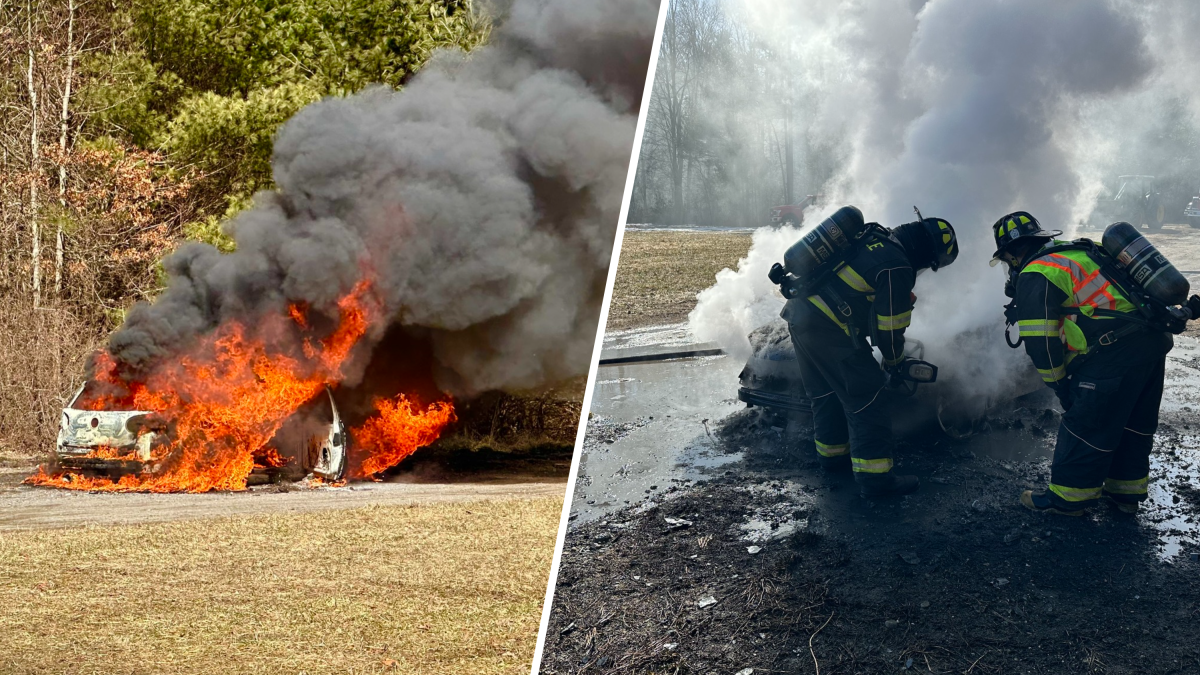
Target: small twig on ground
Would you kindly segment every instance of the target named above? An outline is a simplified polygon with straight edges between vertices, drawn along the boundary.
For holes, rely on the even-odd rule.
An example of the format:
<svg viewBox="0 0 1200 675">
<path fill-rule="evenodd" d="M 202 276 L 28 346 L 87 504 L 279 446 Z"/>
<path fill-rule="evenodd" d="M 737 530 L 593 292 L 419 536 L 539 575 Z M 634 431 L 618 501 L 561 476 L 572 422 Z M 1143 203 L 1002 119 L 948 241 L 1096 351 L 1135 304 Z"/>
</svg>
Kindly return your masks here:
<svg viewBox="0 0 1200 675">
<path fill-rule="evenodd" d="M 971 664 L 971 666 L 965 671 L 963 675 L 967 675 L 972 672 L 974 668 L 979 662 L 988 652 L 986 649 L 985 652 Z"/>
<path fill-rule="evenodd" d="M 816 675 L 820 675 L 819 663 L 816 656 L 813 647 L 813 642 L 816 636 L 832 619 L 836 612 L 831 612 L 830 617 L 811 635 L 808 643 L 811 655 L 814 660 L 814 664 L 816 671 Z"/>
</svg>

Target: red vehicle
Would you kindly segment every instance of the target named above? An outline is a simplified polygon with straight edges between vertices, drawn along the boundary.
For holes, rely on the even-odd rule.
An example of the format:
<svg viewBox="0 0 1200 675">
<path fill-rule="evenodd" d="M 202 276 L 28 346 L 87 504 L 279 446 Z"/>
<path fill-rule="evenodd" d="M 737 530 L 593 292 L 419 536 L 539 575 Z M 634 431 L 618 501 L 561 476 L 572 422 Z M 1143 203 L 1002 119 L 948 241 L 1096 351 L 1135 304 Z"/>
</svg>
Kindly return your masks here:
<svg viewBox="0 0 1200 675">
<path fill-rule="evenodd" d="M 1200 194 L 1193 197 L 1185 209 L 1184 214 L 1189 225 L 1194 228 L 1200 228 Z"/>
<path fill-rule="evenodd" d="M 771 209 L 770 221 L 772 225 L 786 224 L 798 226 L 803 223 L 804 218 L 803 211 L 807 208 L 816 204 L 821 195 L 808 195 L 794 204 L 777 206 Z"/>
</svg>

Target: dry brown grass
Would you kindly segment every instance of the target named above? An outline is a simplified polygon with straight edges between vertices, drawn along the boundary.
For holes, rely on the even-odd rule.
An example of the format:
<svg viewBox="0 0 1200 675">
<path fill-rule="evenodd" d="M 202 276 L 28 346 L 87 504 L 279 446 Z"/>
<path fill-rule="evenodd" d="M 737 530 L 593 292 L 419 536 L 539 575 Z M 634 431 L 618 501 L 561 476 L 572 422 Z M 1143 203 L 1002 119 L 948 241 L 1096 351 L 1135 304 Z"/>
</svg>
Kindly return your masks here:
<svg viewBox="0 0 1200 675">
<path fill-rule="evenodd" d="M 652 232 L 625 232 L 617 275 L 610 307 L 607 330 L 615 330 L 648 325 L 682 322 L 695 306 L 695 294 L 715 284 L 715 274 L 726 267 L 733 268 L 749 249 L 752 236 L 748 233 L 714 233 L 656 231 Z"/>
<path fill-rule="evenodd" d="M 65 308 L 34 309 L 31 304 L 15 297 L 0 298 L 0 452 L 35 455 L 49 452 L 53 447 L 62 408 L 81 382 L 86 358 L 99 346 L 102 338 L 98 329 Z"/>
<path fill-rule="evenodd" d="M 0 672 L 17 674 L 250 673 L 521 673 L 529 670 L 562 502 L 555 498 L 416 507 L 385 506 L 297 515 L 269 515 L 145 525 L 0 533 Z"/>
</svg>

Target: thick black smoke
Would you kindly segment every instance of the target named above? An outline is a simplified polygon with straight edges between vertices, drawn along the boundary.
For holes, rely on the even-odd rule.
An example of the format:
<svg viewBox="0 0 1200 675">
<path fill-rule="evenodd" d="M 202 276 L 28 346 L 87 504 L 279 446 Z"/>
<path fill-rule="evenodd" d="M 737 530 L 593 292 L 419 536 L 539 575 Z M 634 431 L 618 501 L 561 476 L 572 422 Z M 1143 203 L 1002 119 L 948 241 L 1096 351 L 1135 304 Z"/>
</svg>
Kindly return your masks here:
<svg viewBox="0 0 1200 675">
<path fill-rule="evenodd" d="M 585 371 L 592 346 L 657 14 L 657 0 L 516 0 L 488 45 L 469 54 L 441 52 L 400 92 L 380 87 L 346 98 L 322 100 L 297 114 L 279 132 L 273 156 L 277 192 L 258 194 L 255 205 L 228 225 L 239 246 L 233 254 L 221 254 L 208 245 L 189 243 L 165 261 L 170 285 L 154 304 L 135 307 L 124 326 L 111 337 L 110 350 L 124 371 L 136 377 L 183 350 L 199 335 L 232 318 L 247 323 L 299 301 L 325 313 L 371 269 L 391 321 L 431 341 L 438 384 L 455 395 L 536 388 Z M 372 337 L 378 338 L 387 326 L 377 326 Z"/>
</svg>

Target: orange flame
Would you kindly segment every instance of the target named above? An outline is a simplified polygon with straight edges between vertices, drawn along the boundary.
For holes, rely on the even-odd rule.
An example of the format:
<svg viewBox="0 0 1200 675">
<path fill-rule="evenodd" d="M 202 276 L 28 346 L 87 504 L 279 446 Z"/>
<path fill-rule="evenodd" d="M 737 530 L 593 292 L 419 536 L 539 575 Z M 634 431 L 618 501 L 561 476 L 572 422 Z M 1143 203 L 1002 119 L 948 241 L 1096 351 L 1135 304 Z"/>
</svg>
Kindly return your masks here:
<svg viewBox="0 0 1200 675">
<path fill-rule="evenodd" d="M 418 412 L 415 406 L 403 395 L 398 395 L 394 400 L 376 399 L 374 404 L 379 416 L 370 418 L 361 426 L 352 430 L 351 435 L 354 442 L 354 451 L 351 458 L 350 474 L 352 478 L 366 478 L 398 464 L 418 449 L 428 445 L 438 438 L 443 428 L 455 419 L 453 405 L 448 401 L 434 403 L 423 412 Z"/>
<path fill-rule="evenodd" d="M 266 445 L 296 410 L 342 378 L 341 368 L 368 329 L 381 315 L 380 302 L 366 279 L 339 301 L 339 323 L 325 339 L 304 338 L 298 355 L 293 347 L 296 330 L 307 332 L 306 306 L 293 306 L 277 317 L 269 317 L 250 328 L 232 320 L 219 326 L 178 360 L 160 365 L 143 381 L 122 383 L 114 360 L 108 352 L 99 355 L 95 380 L 111 390 L 128 392 L 120 396 L 100 395 L 79 404 L 86 409 L 134 409 L 154 412 L 168 423 L 169 430 L 151 451 L 150 471 L 113 480 L 60 472 L 48 475 L 40 469 L 25 483 L 94 491 L 197 492 L 245 489 L 247 477 L 256 465 L 278 467 L 288 461 Z M 367 475 L 392 465 L 422 445 L 430 444 L 453 415 L 450 403 L 438 404 L 421 414 L 413 414 L 402 396 L 397 403 L 380 406 L 380 413 L 392 417 L 368 421 L 362 433 L 363 445 L 355 454 Z M 407 423 L 414 428 L 405 431 L 399 425 Z"/>
</svg>

